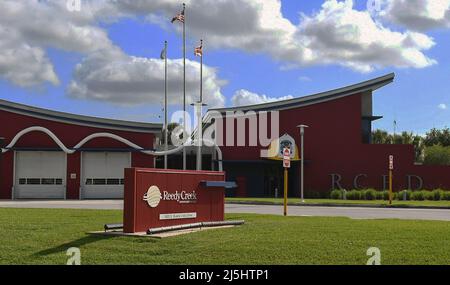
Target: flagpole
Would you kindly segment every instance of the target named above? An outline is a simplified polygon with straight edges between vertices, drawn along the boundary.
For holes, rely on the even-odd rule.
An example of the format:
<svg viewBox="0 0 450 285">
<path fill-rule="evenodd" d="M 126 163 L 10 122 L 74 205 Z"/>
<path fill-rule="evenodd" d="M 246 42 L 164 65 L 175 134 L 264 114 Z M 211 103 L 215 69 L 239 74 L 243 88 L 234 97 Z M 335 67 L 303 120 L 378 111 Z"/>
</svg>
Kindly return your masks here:
<svg viewBox="0 0 450 285">
<path fill-rule="evenodd" d="M 167 92 L 168 88 L 167 75 L 168 74 L 167 69 L 167 41 L 165 41 L 164 53 L 165 65 L 165 99 L 164 106 L 165 116 L 164 120 L 165 130 L 165 145 L 164 147 L 166 152 L 168 151 L 168 96 Z M 165 154 L 164 157 L 164 168 L 167 169 L 168 167 L 168 163 L 167 158 L 168 160 L 167 154 Z"/>
<path fill-rule="evenodd" d="M 202 170 L 202 81 L 203 61 L 203 50 L 200 57 L 200 99 L 198 103 L 198 108 L 199 108 L 197 117 L 198 123 L 197 131 L 198 137 L 198 141 L 197 162 L 197 170 Z M 203 40 L 201 39 L 200 43 L 200 47 L 203 47 Z"/>
<path fill-rule="evenodd" d="M 185 8 L 186 6 L 184 2 L 183 4 L 183 13 L 184 17 L 183 24 L 183 131 L 184 129 L 183 136 L 183 141 L 187 139 L 186 134 L 186 38 L 185 27 L 186 19 Z M 186 170 L 186 153 L 185 144 L 183 147 L 183 170 Z"/>
</svg>

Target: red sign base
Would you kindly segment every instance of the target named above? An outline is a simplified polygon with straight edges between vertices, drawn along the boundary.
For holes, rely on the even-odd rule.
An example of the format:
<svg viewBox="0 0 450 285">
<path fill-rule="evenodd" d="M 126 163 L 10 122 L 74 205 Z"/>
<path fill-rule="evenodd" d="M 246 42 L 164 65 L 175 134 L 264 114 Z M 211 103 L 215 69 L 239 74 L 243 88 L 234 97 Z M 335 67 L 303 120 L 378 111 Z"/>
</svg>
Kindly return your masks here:
<svg viewBox="0 0 450 285">
<path fill-rule="evenodd" d="M 125 233 L 144 232 L 151 228 L 155 228 L 186 224 L 201 222 L 218 221 L 224 221 L 224 187 L 220 186 L 212 187 L 206 187 L 206 181 L 217 181 L 221 182 L 225 181 L 225 173 L 212 171 L 191 171 L 156 169 L 135 168 L 127 168 L 125 171 L 124 208 L 123 227 Z"/>
</svg>

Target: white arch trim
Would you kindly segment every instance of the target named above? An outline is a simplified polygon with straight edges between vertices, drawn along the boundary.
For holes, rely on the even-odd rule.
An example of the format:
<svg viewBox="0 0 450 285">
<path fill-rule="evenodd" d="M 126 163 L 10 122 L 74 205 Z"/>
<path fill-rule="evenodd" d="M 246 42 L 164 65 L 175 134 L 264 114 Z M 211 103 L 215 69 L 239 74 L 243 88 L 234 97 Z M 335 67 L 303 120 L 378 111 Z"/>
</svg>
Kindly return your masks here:
<svg viewBox="0 0 450 285">
<path fill-rule="evenodd" d="M 47 134 L 61 149 L 63 151 L 68 154 L 72 154 L 74 153 L 85 144 L 91 140 L 97 138 L 110 138 L 116 140 L 125 144 L 132 148 L 136 149 L 145 154 L 158 156 L 169 155 L 177 153 L 181 151 L 184 147 L 184 145 L 179 146 L 173 149 L 166 151 L 158 151 L 144 150 L 141 146 L 137 145 L 126 139 L 117 135 L 109 133 L 95 133 L 90 135 L 86 137 L 82 140 L 72 149 L 68 149 L 54 133 L 48 129 L 44 127 L 38 126 L 34 126 L 25 129 L 16 134 L 10 143 L 4 148 L 2 148 L 1 152 L 4 153 L 8 152 L 17 142 L 21 137 L 28 133 L 33 132 L 41 132 Z M 211 145 L 214 145 L 216 152 L 217 150 L 219 165 L 219 170 L 222 171 L 222 153 L 219 147 L 212 142 L 208 141 Z"/>
<path fill-rule="evenodd" d="M 13 147 L 21 137 L 28 133 L 33 132 L 42 132 L 48 135 L 65 153 L 70 154 L 71 154 L 75 152 L 75 150 L 69 150 L 59 139 L 55 134 L 46 128 L 38 126 L 35 126 L 24 129 L 15 135 L 15 136 L 9 144 L 4 148 L 2 148 L 2 153 L 6 153 L 7 152 Z"/>
</svg>

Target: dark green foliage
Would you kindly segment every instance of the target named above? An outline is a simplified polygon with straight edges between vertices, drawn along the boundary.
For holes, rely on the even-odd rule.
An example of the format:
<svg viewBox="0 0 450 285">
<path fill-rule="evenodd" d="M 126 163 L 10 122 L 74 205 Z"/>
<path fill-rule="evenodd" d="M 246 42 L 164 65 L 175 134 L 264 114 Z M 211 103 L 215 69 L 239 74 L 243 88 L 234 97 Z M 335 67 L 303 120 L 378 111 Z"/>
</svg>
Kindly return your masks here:
<svg viewBox="0 0 450 285">
<path fill-rule="evenodd" d="M 440 146 L 446 149 L 450 149 L 450 128 L 445 128 L 441 130 L 433 128 L 423 137 L 409 132 L 403 132 L 400 134 L 391 134 L 386 131 L 382 130 L 376 130 L 372 132 L 372 144 L 410 144 L 414 146 L 415 156 L 415 160 L 418 162 L 423 162 L 424 158 L 424 154 L 426 154 L 428 148 L 436 146 Z M 441 160 L 434 158 L 434 160 L 426 162 L 427 164 L 450 165 L 450 154 L 447 150 L 447 152 L 441 152 L 441 155 L 445 153 L 446 162 L 442 164 Z M 431 149 L 431 151 L 433 154 L 436 150 Z"/>
<path fill-rule="evenodd" d="M 405 190 L 398 192 L 393 192 L 393 200 L 404 201 L 404 196 L 406 193 L 406 201 L 437 201 L 450 200 L 450 191 L 446 191 L 441 189 L 436 189 L 432 191 L 424 190 L 419 191 Z M 389 191 L 378 191 L 374 189 L 366 189 L 364 190 L 355 190 L 347 191 L 346 196 L 346 200 L 360 200 L 367 201 L 378 200 L 382 200 L 389 201 Z M 339 200 L 343 199 L 344 190 L 333 190 L 329 196 L 332 199 Z"/>
<path fill-rule="evenodd" d="M 425 199 L 425 196 L 423 191 L 413 191 L 411 195 L 411 200 L 422 201 L 426 200 Z"/>
<path fill-rule="evenodd" d="M 399 192 L 397 196 L 397 200 L 402 201 L 404 201 L 405 199 L 406 198 L 406 202 L 407 201 L 411 200 L 411 195 L 412 191 L 410 190 L 403 190 Z M 406 195 L 406 196 L 405 198 L 405 193 Z"/>
<path fill-rule="evenodd" d="M 331 199 L 339 200 L 343 199 L 343 191 L 341 190 L 336 190 L 338 189 L 331 191 L 330 196 Z"/>
<path fill-rule="evenodd" d="M 436 145 L 428 147 L 425 149 L 424 164 L 429 165 L 450 165 L 450 147 L 446 147 L 439 145 Z"/>
<path fill-rule="evenodd" d="M 368 189 L 363 191 L 363 200 L 376 200 L 377 198 L 377 191 L 373 189 Z"/>
<path fill-rule="evenodd" d="M 352 191 L 348 191 L 346 195 L 347 200 L 361 200 L 362 194 L 361 196 L 361 191 L 357 190 L 350 190 Z"/>
</svg>

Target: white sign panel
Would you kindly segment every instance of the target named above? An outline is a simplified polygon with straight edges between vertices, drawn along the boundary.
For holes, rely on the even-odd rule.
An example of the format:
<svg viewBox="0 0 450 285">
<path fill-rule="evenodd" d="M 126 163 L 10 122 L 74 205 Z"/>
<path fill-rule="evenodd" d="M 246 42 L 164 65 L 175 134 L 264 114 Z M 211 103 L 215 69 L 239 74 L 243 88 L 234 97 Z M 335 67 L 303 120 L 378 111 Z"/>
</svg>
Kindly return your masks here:
<svg viewBox="0 0 450 285">
<path fill-rule="evenodd" d="M 166 220 L 183 219 L 197 218 L 197 214 L 196 212 L 193 212 L 189 213 L 176 213 L 160 214 L 159 219 L 162 220 Z"/>
</svg>

